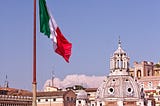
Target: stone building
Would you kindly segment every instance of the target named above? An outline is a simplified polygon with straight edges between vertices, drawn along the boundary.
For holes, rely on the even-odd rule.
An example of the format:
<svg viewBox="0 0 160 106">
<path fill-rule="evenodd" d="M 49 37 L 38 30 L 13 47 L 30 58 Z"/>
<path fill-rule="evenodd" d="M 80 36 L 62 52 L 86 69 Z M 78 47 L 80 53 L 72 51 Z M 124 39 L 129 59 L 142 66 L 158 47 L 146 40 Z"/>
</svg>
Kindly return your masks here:
<svg viewBox="0 0 160 106">
<path fill-rule="evenodd" d="M 90 102 L 89 104 L 89 99 L 86 91 L 84 90 L 78 90 L 76 100 L 76 106 L 89 106 Z"/>
<path fill-rule="evenodd" d="M 112 57 L 110 59 L 110 74 L 106 78 L 99 88 L 97 89 L 96 100 L 97 106 L 144 106 L 143 92 L 141 92 L 138 84 L 129 74 L 129 58 L 126 53 L 122 48 L 121 46 L 121 42 L 119 39 L 118 48 L 115 52 L 114 52 Z"/>
<path fill-rule="evenodd" d="M 87 88 L 84 90 L 88 93 L 87 94 L 89 100 L 90 106 L 96 106 L 96 100 L 95 102 L 97 88 Z"/>
<path fill-rule="evenodd" d="M 32 97 L 31 92 L 24 90 L 12 88 L 0 87 L 0 106 L 32 106 Z"/>
<path fill-rule="evenodd" d="M 153 62 L 150 62 L 144 61 L 140 63 L 136 62 L 134 62 L 134 76 L 136 79 L 140 79 L 141 77 L 152 76 L 153 76 L 154 72 L 153 74 L 153 69 L 154 65 Z"/>
<path fill-rule="evenodd" d="M 72 90 L 69 90 L 65 91 L 55 91 L 37 92 L 37 106 L 75 106 L 76 102 L 76 95 Z"/>
<path fill-rule="evenodd" d="M 157 105 L 155 106 L 160 106 L 160 63 L 154 64 L 153 62 L 143 61 L 141 62 L 134 62 L 134 66 L 133 67 L 131 71 L 130 69 L 130 75 L 133 75 L 133 77 L 139 84 L 141 89 L 142 88 L 143 88 L 145 93 L 145 97 L 152 106 Z"/>
<path fill-rule="evenodd" d="M 72 87 L 68 87 L 65 89 L 69 90 L 73 90 L 75 92 L 76 96 L 76 106 L 96 106 L 96 101 L 95 100 L 97 88 L 84 88 L 83 86 L 79 85 L 75 85 Z"/>
</svg>

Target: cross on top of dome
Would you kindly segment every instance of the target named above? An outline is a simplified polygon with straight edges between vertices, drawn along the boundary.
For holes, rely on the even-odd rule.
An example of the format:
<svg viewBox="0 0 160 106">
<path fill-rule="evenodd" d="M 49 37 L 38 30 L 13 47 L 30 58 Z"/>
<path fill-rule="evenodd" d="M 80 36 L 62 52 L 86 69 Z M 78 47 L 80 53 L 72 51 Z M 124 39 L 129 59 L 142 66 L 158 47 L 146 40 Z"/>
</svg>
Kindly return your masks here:
<svg viewBox="0 0 160 106">
<path fill-rule="evenodd" d="M 117 54 L 126 54 L 126 52 L 122 49 L 121 45 L 121 41 L 119 36 L 118 47 L 118 49 L 114 52 L 115 56 Z"/>
<path fill-rule="evenodd" d="M 118 47 L 121 47 L 121 43 L 120 36 L 119 37 Z"/>
</svg>

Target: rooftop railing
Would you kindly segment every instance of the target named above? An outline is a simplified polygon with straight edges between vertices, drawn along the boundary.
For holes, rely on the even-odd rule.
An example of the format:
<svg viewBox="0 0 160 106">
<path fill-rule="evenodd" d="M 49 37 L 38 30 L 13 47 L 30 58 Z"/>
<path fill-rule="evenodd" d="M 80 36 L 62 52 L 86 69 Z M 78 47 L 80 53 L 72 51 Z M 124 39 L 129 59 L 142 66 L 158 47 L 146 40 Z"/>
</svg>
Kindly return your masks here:
<svg viewBox="0 0 160 106">
<path fill-rule="evenodd" d="M 27 101 L 32 101 L 32 97 L 26 96 L 19 96 L 5 95 L 0 95 L 0 100 L 14 100 Z"/>
</svg>

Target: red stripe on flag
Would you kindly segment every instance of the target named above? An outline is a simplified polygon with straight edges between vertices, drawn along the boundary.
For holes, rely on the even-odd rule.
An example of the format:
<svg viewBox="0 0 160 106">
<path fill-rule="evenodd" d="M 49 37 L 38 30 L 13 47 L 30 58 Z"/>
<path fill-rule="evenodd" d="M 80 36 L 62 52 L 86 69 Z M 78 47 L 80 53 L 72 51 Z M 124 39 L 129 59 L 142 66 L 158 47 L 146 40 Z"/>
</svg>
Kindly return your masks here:
<svg viewBox="0 0 160 106">
<path fill-rule="evenodd" d="M 71 43 L 64 37 L 59 28 L 58 26 L 56 30 L 57 36 L 56 35 L 57 41 L 57 47 L 55 51 L 57 53 L 63 57 L 66 61 L 67 62 L 69 63 L 69 59 L 71 55 L 71 53 L 72 43 Z"/>
</svg>

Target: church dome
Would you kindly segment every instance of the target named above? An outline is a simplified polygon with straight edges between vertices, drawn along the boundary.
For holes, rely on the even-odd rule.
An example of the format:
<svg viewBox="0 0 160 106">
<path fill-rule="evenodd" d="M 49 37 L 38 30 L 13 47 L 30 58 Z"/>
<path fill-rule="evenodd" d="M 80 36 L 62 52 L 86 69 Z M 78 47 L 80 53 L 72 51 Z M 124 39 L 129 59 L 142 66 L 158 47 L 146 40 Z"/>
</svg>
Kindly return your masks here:
<svg viewBox="0 0 160 106">
<path fill-rule="evenodd" d="M 86 91 L 82 90 L 80 90 L 77 95 L 77 99 L 88 99 Z"/>
<path fill-rule="evenodd" d="M 106 105 L 104 106 L 108 105 L 107 106 L 112 104 L 112 106 L 124 106 L 125 103 L 130 103 L 130 105 L 133 104 L 132 106 L 137 106 L 135 105 L 141 103 L 141 99 L 140 90 L 138 83 L 129 75 L 129 58 L 126 54 L 126 53 L 121 47 L 121 42 L 119 38 L 118 48 L 114 53 L 112 57 L 110 59 L 110 70 L 109 77 L 108 75 L 102 84 L 101 84 L 97 90 L 96 95 L 96 100 L 98 104 L 100 104 L 102 103 Z M 128 104 L 127 106 L 129 106 Z"/>
<path fill-rule="evenodd" d="M 131 76 L 127 75 L 124 75 L 120 76 L 108 76 L 106 79 L 97 90 L 96 98 L 100 100 L 102 99 L 109 100 L 116 99 L 114 100 L 122 98 L 125 99 L 129 98 L 133 98 L 138 100 L 140 98 L 140 94 L 139 87 L 137 83 L 138 82 L 135 82 Z"/>
</svg>

